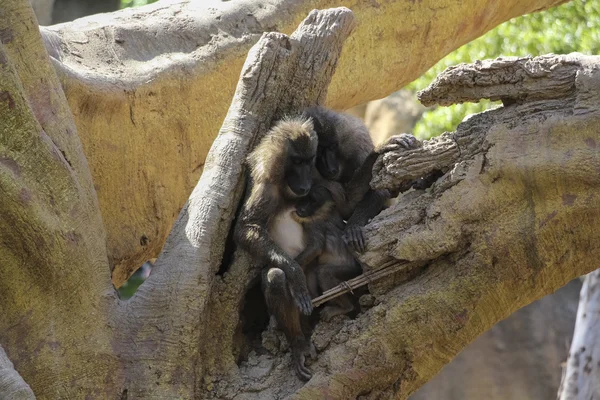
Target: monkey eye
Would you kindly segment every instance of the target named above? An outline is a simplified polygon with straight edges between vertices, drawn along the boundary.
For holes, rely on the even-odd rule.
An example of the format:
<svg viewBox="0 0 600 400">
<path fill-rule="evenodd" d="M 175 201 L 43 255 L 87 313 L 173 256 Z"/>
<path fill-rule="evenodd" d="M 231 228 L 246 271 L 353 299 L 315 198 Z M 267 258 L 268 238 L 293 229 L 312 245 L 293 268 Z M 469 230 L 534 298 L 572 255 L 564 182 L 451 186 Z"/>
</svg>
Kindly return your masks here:
<svg viewBox="0 0 600 400">
<path fill-rule="evenodd" d="M 301 159 L 297 158 L 293 158 L 292 160 L 293 164 L 298 165 L 302 164 L 304 162 Z"/>
</svg>

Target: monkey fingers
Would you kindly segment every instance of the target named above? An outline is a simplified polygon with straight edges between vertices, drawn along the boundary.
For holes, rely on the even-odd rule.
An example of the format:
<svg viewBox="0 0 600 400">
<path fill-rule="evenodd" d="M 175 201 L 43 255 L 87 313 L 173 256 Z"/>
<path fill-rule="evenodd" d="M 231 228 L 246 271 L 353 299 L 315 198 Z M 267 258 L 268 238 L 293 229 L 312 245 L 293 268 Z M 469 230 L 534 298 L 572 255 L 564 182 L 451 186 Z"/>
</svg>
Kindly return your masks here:
<svg viewBox="0 0 600 400">
<path fill-rule="evenodd" d="M 295 289 L 289 288 L 295 303 L 299 309 L 302 314 L 309 316 L 312 314 L 313 309 L 312 300 L 308 291 L 308 288 L 305 287 L 304 291 L 299 293 Z"/>
<path fill-rule="evenodd" d="M 289 287 L 292 297 L 302 314 L 307 315 L 311 315 L 313 309 L 312 302 L 308 289 L 306 279 L 303 270 L 298 266 L 288 270 L 289 276 L 286 277 L 289 283 Z"/>
<path fill-rule="evenodd" d="M 412 150 L 420 147 L 422 143 L 416 138 L 412 134 L 403 133 L 390 137 L 388 141 L 378 149 L 378 153 L 381 154 L 386 152 L 395 151 L 402 149 L 407 150 Z"/>
<path fill-rule="evenodd" d="M 366 248 L 366 242 L 363 228 L 358 225 L 351 225 L 347 226 L 343 234 L 343 238 L 347 245 L 351 247 L 355 251 L 359 253 L 363 253 Z"/>
</svg>

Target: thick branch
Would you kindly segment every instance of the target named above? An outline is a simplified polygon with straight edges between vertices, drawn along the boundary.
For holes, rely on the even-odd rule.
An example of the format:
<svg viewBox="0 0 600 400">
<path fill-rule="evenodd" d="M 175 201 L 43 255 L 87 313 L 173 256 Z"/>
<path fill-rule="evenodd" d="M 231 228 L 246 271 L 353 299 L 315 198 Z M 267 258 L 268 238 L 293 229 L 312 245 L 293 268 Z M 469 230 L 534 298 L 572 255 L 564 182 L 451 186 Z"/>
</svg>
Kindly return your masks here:
<svg viewBox="0 0 600 400">
<path fill-rule="evenodd" d="M 20 373 L 40 397 L 55 398 L 91 395 L 118 378 L 120 370 L 108 336 L 109 314 L 116 297 L 111 285 L 102 221 L 91 177 L 73 119 L 59 81 L 42 42 L 31 6 L 27 0 L 0 2 L 0 165 L 0 311 L 0 342 Z M 114 387 L 105 390 L 107 397 L 117 397 Z"/>
<path fill-rule="evenodd" d="M 272 0 L 266 3 L 252 0 L 210 1 L 156 3 L 149 6 L 86 18 L 42 30 L 71 105 L 90 165 L 108 235 L 109 257 L 114 268 L 113 282 L 118 286 L 145 261 L 158 255 L 175 219 L 200 177 L 208 150 L 227 112 L 247 51 L 267 31 L 292 32 L 313 8 L 330 7 L 330 1 Z M 417 78 L 446 54 L 510 18 L 559 4 L 564 0 L 504 1 L 500 6 L 496 0 L 441 2 L 437 0 L 354 2 L 352 8 L 360 23 L 345 50 L 328 94 L 326 104 L 340 110 L 383 97 Z"/>
<path fill-rule="evenodd" d="M 367 226 L 368 250 L 360 259 L 375 270 L 382 265 L 408 263 L 423 272 L 417 278 L 400 286 L 397 280 L 387 281 L 387 287 L 371 285 L 378 305 L 343 326 L 328 344 L 327 351 L 320 355 L 316 369 L 320 372 L 292 398 L 312 398 L 326 392 L 330 398 L 353 398 L 359 395 L 405 398 L 430 378 L 468 343 L 495 323 L 524 305 L 560 287 L 576 276 L 596 268 L 600 249 L 599 214 L 600 161 L 597 137 L 600 74 L 597 68 L 600 58 L 580 56 L 578 73 L 572 75 L 575 92 L 556 100 L 534 101 L 517 104 L 476 115 L 459 125 L 457 131 L 433 142 L 430 149 L 446 143 L 447 151 L 428 151 L 433 159 L 420 169 L 428 145 L 412 152 L 398 153 L 405 163 L 395 162 L 393 153 L 383 154 L 375 177 L 390 187 L 404 180 L 401 174 L 424 174 L 441 166 L 449 170 L 431 189 L 406 193 L 395 206 L 385 211 Z"/>
<path fill-rule="evenodd" d="M 573 339 L 569 353 L 563 379 L 559 393 L 559 400 L 573 400 L 596 399 L 600 398 L 600 344 L 599 340 L 600 324 L 600 269 L 586 275 L 581 291 L 579 306 Z"/>
</svg>

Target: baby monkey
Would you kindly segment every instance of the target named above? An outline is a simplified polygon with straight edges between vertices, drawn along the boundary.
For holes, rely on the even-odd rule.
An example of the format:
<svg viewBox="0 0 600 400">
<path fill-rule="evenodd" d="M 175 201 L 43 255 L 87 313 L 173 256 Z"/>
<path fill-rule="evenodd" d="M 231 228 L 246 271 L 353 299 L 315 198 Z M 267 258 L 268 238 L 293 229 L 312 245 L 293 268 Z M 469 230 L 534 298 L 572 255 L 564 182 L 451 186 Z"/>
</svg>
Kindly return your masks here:
<svg viewBox="0 0 600 400">
<path fill-rule="evenodd" d="M 362 273 L 362 268 L 349 249 L 343 238 L 344 222 L 335 205 L 333 192 L 344 190 L 340 183 L 333 182 L 327 182 L 327 187 L 321 184 L 314 184 L 308 195 L 297 200 L 292 217 L 304 227 L 305 249 L 296 257 L 296 261 L 303 267 L 306 276 L 309 293 L 313 298 L 349 279 L 356 277 Z M 329 301 L 320 314 L 322 319 L 328 321 L 335 316 L 345 314 L 354 310 L 354 302 L 351 294 L 345 294 Z"/>
</svg>

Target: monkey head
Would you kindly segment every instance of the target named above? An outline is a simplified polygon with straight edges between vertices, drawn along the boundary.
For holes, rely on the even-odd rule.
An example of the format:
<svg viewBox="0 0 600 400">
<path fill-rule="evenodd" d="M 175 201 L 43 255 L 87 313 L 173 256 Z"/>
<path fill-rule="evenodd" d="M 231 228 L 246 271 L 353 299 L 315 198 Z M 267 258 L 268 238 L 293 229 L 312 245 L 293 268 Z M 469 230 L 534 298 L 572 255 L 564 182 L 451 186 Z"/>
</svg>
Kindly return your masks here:
<svg viewBox="0 0 600 400">
<path fill-rule="evenodd" d="M 311 118 L 306 117 L 286 117 L 275 124 L 251 154 L 248 159 L 253 180 L 258 183 L 270 183 L 279 187 L 284 198 L 295 199 L 307 195 L 311 189 L 318 141 Z"/>
<path fill-rule="evenodd" d="M 337 180 L 341 170 L 339 161 L 338 136 L 336 130 L 337 119 L 335 114 L 326 110 L 321 107 L 310 107 L 305 110 L 304 114 L 311 117 L 313 120 L 314 129 L 318 137 L 318 145 L 316 161 L 316 167 L 319 172 L 325 179 L 332 180 Z"/>
<path fill-rule="evenodd" d="M 317 184 L 312 187 L 308 195 L 296 201 L 294 216 L 293 217 L 297 222 L 301 223 L 325 219 L 329 214 L 334 204 L 333 198 L 331 193 L 325 186 Z"/>
<path fill-rule="evenodd" d="M 316 135 L 312 129 L 304 129 L 293 131 L 287 142 L 287 155 L 284 167 L 285 171 L 285 179 L 292 197 L 302 197 L 308 194 L 312 185 L 312 170 L 315 164 L 317 145 Z"/>
</svg>

